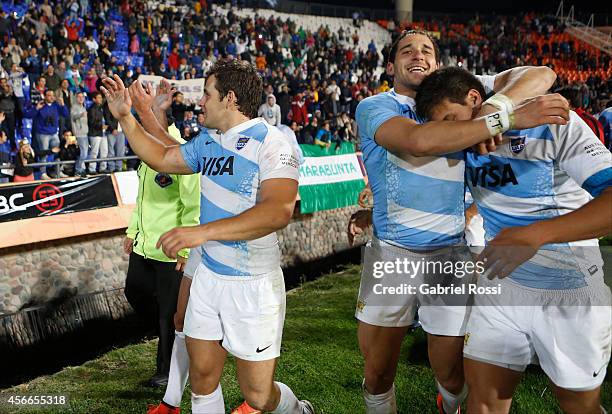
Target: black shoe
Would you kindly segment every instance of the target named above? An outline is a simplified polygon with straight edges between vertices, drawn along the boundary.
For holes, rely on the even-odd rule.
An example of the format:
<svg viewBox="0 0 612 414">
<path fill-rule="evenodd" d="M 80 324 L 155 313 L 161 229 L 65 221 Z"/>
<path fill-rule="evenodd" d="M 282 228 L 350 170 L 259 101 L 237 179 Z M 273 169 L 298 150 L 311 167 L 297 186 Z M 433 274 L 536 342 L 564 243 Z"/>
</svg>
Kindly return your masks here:
<svg viewBox="0 0 612 414">
<path fill-rule="evenodd" d="M 86 178 L 87 177 L 87 173 L 84 171 L 80 172 L 77 175 L 82 178 Z"/>
<path fill-rule="evenodd" d="M 147 381 L 146 386 L 154 388 L 164 388 L 167 386 L 168 382 L 168 375 L 166 374 L 157 374 L 153 376 Z"/>
</svg>

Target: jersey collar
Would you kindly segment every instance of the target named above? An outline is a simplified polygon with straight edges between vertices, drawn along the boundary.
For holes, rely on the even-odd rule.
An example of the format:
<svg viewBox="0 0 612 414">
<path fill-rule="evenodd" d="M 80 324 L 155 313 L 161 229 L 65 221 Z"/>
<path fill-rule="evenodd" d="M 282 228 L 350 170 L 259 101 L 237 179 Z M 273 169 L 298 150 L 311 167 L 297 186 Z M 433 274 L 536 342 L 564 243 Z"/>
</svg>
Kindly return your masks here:
<svg viewBox="0 0 612 414">
<path fill-rule="evenodd" d="M 265 120 L 262 119 L 264 118 L 257 117 L 244 122 L 237 125 L 233 127 L 226 131 L 226 133 L 222 136 L 229 137 L 235 135 L 250 128 L 251 127 Z"/>
<path fill-rule="evenodd" d="M 397 101 L 402 104 L 407 104 L 411 106 L 415 106 L 415 101 L 414 99 L 410 97 L 405 95 L 401 95 L 395 92 L 394 88 L 389 91 L 390 95 Z"/>
</svg>

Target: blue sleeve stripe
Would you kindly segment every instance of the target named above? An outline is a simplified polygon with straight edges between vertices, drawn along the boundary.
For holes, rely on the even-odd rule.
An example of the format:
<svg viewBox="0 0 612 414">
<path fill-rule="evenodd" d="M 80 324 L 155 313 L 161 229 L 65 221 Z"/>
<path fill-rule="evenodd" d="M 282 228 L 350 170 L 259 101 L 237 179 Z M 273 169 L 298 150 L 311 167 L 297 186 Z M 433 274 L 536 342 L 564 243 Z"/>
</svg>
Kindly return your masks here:
<svg viewBox="0 0 612 414">
<path fill-rule="evenodd" d="M 588 178 L 581 186 L 587 191 L 594 197 L 598 196 L 606 189 L 612 186 L 612 166 L 596 173 Z"/>
<path fill-rule="evenodd" d="M 193 154 L 191 150 L 193 149 L 193 143 L 190 144 L 191 140 L 189 143 L 183 144 L 179 147 L 186 165 L 195 173 L 200 171 L 197 159 L 197 154 Z"/>
</svg>

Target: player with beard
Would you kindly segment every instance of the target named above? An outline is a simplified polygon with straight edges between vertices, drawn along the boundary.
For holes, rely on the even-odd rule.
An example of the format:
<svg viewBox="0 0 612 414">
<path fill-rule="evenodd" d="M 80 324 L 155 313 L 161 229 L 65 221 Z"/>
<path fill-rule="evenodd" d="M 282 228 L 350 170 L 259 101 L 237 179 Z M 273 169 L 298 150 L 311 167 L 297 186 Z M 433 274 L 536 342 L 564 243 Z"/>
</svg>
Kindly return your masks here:
<svg viewBox="0 0 612 414">
<path fill-rule="evenodd" d="M 568 102 L 559 95 L 540 96 L 515 106 L 526 97 L 545 93 L 555 80 L 555 74 L 549 68 L 516 68 L 497 75 L 479 77 L 486 90 L 498 92 L 498 98 L 507 105 L 501 110 L 485 107 L 486 115 L 470 121 L 444 122 L 427 122 L 416 115 L 414 100 L 419 85 L 426 76 L 438 68 L 439 52 L 436 43 L 425 31 L 404 31 L 391 47 L 387 68 L 388 73 L 394 76 L 394 90 L 365 99 L 358 105 L 356 116 L 360 132 L 364 159 L 374 202 L 372 213 L 353 216 L 348 231 L 355 232 L 371 221 L 374 227 L 373 250 L 388 260 L 401 256 L 413 261 L 439 262 L 468 260 L 464 249 L 452 247 L 462 244 L 464 227 L 464 149 L 478 144 L 484 152 L 496 148 L 492 138 L 513 127 L 531 127 L 547 123 L 565 123 L 568 116 Z M 429 359 L 439 389 L 438 406 L 441 413 L 455 414 L 467 393 L 463 377 L 462 352 L 467 310 L 465 306 L 425 306 L 416 295 L 404 295 L 399 302 L 385 303 L 369 288 L 375 280 L 371 270 L 364 265 L 356 313 L 360 348 L 365 360 L 363 390 L 367 414 L 388 414 L 397 412 L 393 385 L 402 341 L 418 310 L 419 320 L 427 333 Z"/>
</svg>

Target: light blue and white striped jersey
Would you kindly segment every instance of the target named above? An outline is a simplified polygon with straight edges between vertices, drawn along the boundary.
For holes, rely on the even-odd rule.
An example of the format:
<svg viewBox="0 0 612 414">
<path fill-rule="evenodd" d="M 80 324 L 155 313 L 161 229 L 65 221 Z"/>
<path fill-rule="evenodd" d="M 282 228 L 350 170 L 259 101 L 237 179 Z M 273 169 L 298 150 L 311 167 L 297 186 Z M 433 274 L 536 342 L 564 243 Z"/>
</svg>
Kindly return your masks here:
<svg viewBox="0 0 612 414">
<path fill-rule="evenodd" d="M 469 151 L 466 162 L 466 180 L 473 197 L 484 220 L 486 240 L 491 241 L 499 231 L 507 227 L 522 226 L 569 213 L 581 207 L 612 184 L 612 155 L 603 145 L 584 121 L 572 111 L 567 125 L 547 125 L 525 130 L 508 131 L 501 146 L 494 152 L 484 156 Z M 517 282 L 528 287 L 547 289 L 572 289 L 586 286 L 586 279 L 602 263 L 597 247 L 582 248 L 586 246 L 598 246 L 598 241 L 593 239 L 544 246 L 534 257 L 519 267 L 510 277 Z"/>
<path fill-rule="evenodd" d="M 201 173 L 201 210 L 200 223 L 204 224 L 238 215 L 253 207 L 258 200 L 259 189 L 263 181 L 274 178 L 289 178 L 297 181 L 299 176 L 297 155 L 280 130 L 268 124 L 261 118 L 255 118 L 231 128 L 224 135 L 214 137 L 206 131 L 180 147 L 185 162 L 193 171 Z M 202 263 L 213 272 L 225 276 L 256 276 L 276 270 L 280 265 L 280 254 L 276 233 L 271 233 L 258 239 L 246 241 L 207 241 L 201 248 Z"/>
<path fill-rule="evenodd" d="M 424 248 L 439 247 L 463 243 L 464 220 L 464 152 L 459 152 L 438 156 L 415 157 L 411 156 L 400 158 L 378 144 L 375 139 L 376 132 L 381 125 L 393 117 L 402 116 L 420 123 L 425 122 L 416 115 L 414 100 L 408 96 L 400 95 L 391 90 L 365 99 L 357 106 L 356 116 L 365 166 L 374 201 L 373 214 L 373 224 L 374 234 L 378 239 L 401 247 Z M 479 76 L 488 94 L 493 88 L 494 76 Z M 449 131 L 449 139 L 452 139 L 452 131 Z"/>
<path fill-rule="evenodd" d="M 604 132 L 604 137 L 609 149 L 612 149 L 612 107 L 609 107 L 601 112 L 598 119 L 602 125 Z"/>
</svg>

